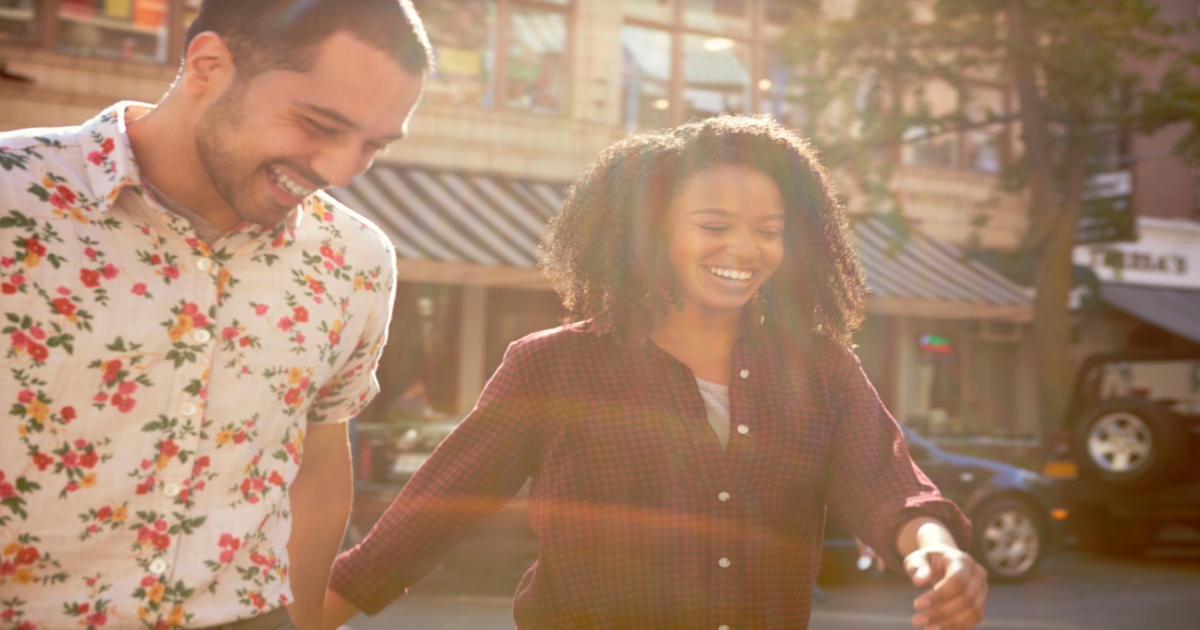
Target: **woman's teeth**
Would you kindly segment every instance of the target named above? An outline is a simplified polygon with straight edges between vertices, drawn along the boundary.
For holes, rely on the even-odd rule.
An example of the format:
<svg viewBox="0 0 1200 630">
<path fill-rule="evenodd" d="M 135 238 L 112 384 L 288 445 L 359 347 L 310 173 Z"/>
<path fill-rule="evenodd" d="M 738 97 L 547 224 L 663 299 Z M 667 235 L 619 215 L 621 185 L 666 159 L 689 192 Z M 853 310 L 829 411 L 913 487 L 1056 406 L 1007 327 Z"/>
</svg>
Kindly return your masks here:
<svg viewBox="0 0 1200 630">
<path fill-rule="evenodd" d="M 269 167 L 269 172 L 271 180 L 287 192 L 292 195 L 299 198 L 303 198 L 313 194 L 316 190 L 302 187 L 276 167 Z"/>
<path fill-rule="evenodd" d="M 709 272 L 720 277 L 740 282 L 748 282 L 753 275 L 753 271 L 742 271 L 716 267 L 705 267 Z"/>
</svg>

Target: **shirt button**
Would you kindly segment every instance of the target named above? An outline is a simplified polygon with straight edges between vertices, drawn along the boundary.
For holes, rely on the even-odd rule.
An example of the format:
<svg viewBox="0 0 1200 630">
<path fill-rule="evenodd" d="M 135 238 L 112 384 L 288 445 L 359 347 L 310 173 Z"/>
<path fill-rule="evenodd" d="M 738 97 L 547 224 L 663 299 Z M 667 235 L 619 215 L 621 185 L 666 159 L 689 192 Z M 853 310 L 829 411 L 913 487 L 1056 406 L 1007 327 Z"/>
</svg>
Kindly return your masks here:
<svg viewBox="0 0 1200 630">
<path fill-rule="evenodd" d="M 725 624 L 718 626 L 718 630 L 730 630 L 730 626 L 728 625 L 723 625 Z"/>
<path fill-rule="evenodd" d="M 150 563 L 148 570 L 152 573 L 156 575 L 161 575 L 166 571 L 167 567 L 167 562 L 162 559 L 156 559 Z"/>
<path fill-rule="evenodd" d="M 201 258 L 196 261 L 196 266 L 200 271 L 205 272 L 209 271 L 213 267 L 213 263 L 211 259 L 205 258 Z"/>
<path fill-rule="evenodd" d="M 175 497 L 179 495 L 182 489 L 181 484 L 173 483 L 165 483 L 163 490 L 164 494 L 169 497 Z"/>
<path fill-rule="evenodd" d="M 737 432 L 740 434 L 745 435 L 749 433 L 749 429 L 748 425 L 742 424 L 737 426 Z"/>
<path fill-rule="evenodd" d="M 723 557 L 718 560 L 718 565 L 722 568 L 729 568 L 732 564 L 729 558 Z"/>
<path fill-rule="evenodd" d="M 194 415 L 198 412 L 199 408 L 196 404 L 190 402 L 184 403 L 181 407 L 181 414 L 186 417 L 189 417 Z"/>
<path fill-rule="evenodd" d="M 727 492 L 719 492 L 718 497 L 719 501 L 724 502 L 728 502 L 732 496 Z"/>
<path fill-rule="evenodd" d="M 206 330 L 202 329 L 198 329 L 192 332 L 192 336 L 195 342 L 199 344 L 203 344 L 208 342 L 212 337 L 211 333 Z"/>
<path fill-rule="evenodd" d="M 749 377 L 750 371 L 747 369 L 742 369 L 739 374 L 742 379 L 746 379 Z"/>
</svg>

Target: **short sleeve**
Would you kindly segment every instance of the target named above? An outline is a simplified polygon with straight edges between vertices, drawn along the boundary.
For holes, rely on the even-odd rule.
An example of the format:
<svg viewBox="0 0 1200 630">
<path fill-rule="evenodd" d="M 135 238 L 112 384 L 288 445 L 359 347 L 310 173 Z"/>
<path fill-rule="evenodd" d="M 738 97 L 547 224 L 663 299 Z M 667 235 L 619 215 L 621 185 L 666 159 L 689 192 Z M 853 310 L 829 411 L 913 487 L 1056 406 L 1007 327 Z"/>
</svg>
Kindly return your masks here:
<svg viewBox="0 0 1200 630">
<path fill-rule="evenodd" d="M 307 416 L 308 423 L 345 422 L 362 411 L 380 390 L 376 372 L 387 338 L 395 295 L 396 262 L 390 244 L 386 244 L 378 259 L 380 264 L 366 272 L 367 278 L 356 291 L 362 296 L 356 306 L 352 300 L 351 309 L 358 308 L 358 317 L 365 317 L 352 350 L 335 375 L 319 388 Z"/>
<path fill-rule="evenodd" d="M 961 549 L 968 549 L 971 537 L 970 523 L 953 502 L 943 497 L 926 475 L 912 462 L 900 427 L 883 405 L 853 353 L 841 348 L 831 362 L 838 367 L 832 371 L 831 385 L 837 418 L 837 432 L 831 455 L 827 492 L 828 505 L 835 518 L 878 553 L 891 568 L 903 572 L 903 561 L 896 547 L 900 527 L 912 519 L 925 514 L 938 519 L 949 528 Z"/>
</svg>

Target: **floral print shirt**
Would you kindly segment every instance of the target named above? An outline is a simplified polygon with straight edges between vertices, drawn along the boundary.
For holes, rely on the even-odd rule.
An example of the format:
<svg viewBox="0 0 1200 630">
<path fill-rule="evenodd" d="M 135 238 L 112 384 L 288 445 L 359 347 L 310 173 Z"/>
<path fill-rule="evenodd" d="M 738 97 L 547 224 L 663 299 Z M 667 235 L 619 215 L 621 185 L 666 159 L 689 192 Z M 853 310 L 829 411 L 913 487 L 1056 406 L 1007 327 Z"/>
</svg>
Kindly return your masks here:
<svg viewBox="0 0 1200 630">
<path fill-rule="evenodd" d="M 198 239 L 187 221 L 166 211 L 145 192 L 125 131 L 125 108 L 141 104 L 119 103 L 80 127 L 22 130 L 0 136 L 0 414 L 0 628 L 195 628 L 252 617 L 290 602 L 287 545 L 290 532 L 288 489 L 297 473 L 307 423 L 342 422 L 361 410 L 378 389 L 374 374 L 387 329 L 394 289 L 394 250 L 380 230 L 323 194 L 312 195 L 277 226 L 242 224 L 210 246 Z"/>
</svg>

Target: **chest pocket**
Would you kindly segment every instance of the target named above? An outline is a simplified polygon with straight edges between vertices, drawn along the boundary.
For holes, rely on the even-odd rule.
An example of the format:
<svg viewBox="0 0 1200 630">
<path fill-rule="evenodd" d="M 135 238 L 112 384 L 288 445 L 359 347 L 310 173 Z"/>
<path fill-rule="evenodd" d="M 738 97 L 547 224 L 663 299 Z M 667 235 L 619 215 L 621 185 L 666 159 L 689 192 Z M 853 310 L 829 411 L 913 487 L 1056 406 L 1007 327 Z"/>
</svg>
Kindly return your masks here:
<svg viewBox="0 0 1200 630">
<path fill-rule="evenodd" d="M 681 432 L 677 419 L 659 411 L 637 411 L 589 416 L 576 421 L 567 427 L 566 443 L 567 449 L 563 462 L 576 499 L 594 504 L 631 504 L 649 507 L 666 506 L 680 487 L 685 466 Z"/>
</svg>

